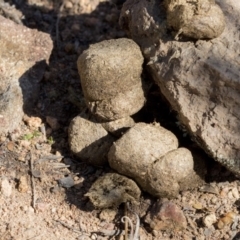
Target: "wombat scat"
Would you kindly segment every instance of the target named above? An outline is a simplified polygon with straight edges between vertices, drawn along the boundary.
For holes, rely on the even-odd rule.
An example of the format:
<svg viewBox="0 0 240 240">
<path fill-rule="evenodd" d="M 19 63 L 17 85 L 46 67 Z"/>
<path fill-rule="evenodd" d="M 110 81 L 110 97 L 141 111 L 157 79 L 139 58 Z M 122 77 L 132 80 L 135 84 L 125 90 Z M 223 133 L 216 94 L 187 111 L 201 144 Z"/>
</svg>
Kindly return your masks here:
<svg viewBox="0 0 240 240">
<path fill-rule="evenodd" d="M 197 0 L 193 1 L 181 0 L 178 1 L 174 0 L 165 0 L 164 4 L 167 10 L 167 24 L 169 28 L 173 28 L 177 33 L 177 38 L 180 34 L 188 37 L 198 39 L 209 39 L 217 37 L 224 31 L 225 25 L 225 19 L 222 11 L 220 7 L 216 4 L 214 0 Z"/>
</svg>

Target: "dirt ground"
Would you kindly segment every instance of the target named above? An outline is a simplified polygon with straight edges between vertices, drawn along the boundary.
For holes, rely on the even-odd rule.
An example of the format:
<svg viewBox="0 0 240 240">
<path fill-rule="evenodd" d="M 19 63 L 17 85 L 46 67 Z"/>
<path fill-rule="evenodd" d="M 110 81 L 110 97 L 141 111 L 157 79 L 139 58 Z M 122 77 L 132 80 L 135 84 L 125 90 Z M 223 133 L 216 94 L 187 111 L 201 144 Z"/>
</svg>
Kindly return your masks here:
<svg viewBox="0 0 240 240">
<path fill-rule="evenodd" d="M 76 65 L 77 58 L 90 44 L 109 39 L 126 37 L 124 32 L 118 26 L 118 19 L 123 1 L 119 0 L 66 0 L 62 2 L 55 0 L 13 0 L 8 2 L 10 7 L 8 11 L 0 11 L 3 15 L 30 28 L 49 33 L 54 43 L 54 47 L 49 64 L 41 82 L 41 92 L 40 97 L 34 108 L 26 114 L 19 129 L 7 136 L 2 136 L 0 140 L 0 186 L 1 190 L 0 199 L 0 240 L 55 239 L 67 240 L 76 239 L 123 239 L 123 236 L 103 236 L 102 230 L 124 230 L 121 219 L 124 214 L 124 207 L 110 211 L 94 209 L 85 194 L 97 178 L 112 170 L 108 167 L 97 168 L 81 162 L 73 156 L 69 150 L 67 134 L 68 126 L 72 118 L 84 110 L 84 106 L 79 78 Z M 140 239 L 185 239 L 213 240 L 222 239 L 239 239 L 237 236 L 240 231 L 239 213 L 240 207 L 239 197 L 240 183 L 238 179 L 199 150 L 203 159 L 207 161 L 208 172 L 206 176 L 206 185 L 200 188 L 182 192 L 172 202 L 181 208 L 187 220 L 187 229 L 180 231 L 168 229 L 162 231 L 152 230 L 145 221 L 145 216 L 148 209 L 157 200 L 145 193 L 142 194 L 140 205 L 135 211 L 140 217 Z M 148 101 L 145 107 L 136 117 L 147 122 L 159 121 L 163 126 L 173 131 L 179 138 L 183 146 L 195 146 L 178 127 L 174 115 L 161 97 L 156 86 L 153 83 L 148 95 Z M 162 110 L 160 115 L 159 110 L 160 104 Z M 148 74 L 144 74 L 144 78 L 148 78 Z"/>
</svg>

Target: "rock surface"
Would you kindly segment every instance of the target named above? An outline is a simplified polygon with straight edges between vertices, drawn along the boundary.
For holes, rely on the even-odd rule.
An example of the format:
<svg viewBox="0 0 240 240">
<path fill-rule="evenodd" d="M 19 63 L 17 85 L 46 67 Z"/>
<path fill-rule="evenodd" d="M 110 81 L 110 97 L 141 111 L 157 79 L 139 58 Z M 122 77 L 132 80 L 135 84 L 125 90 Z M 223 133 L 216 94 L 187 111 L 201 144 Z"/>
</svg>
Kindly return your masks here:
<svg viewBox="0 0 240 240">
<path fill-rule="evenodd" d="M 121 203 L 130 202 L 136 204 L 139 200 L 141 192 L 140 190 L 134 181 L 123 176 L 115 173 L 108 173 L 101 177 L 100 177 L 94 182 L 89 191 L 85 196 L 88 196 L 93 204 L 97 208 L 114 208 L 118 207 Z"/>
<path fill-rule="evenodd" d="M 224 13 L 226 24 L 225 30 L 219 37 L 208 41 L 204 40 L 192 41 L 188 39 L 183 39 L 183 41 L 175 41 L 173 36 L 166 31 L 167 27 L 167 21 L 166 12 L 161 0 L 144 0 L 139 2 L 138 0 L 127 0 L 123 7 L 120 19 L 120 24 L 128 33 L 140 46 L 144 56 L 148 61 L 149 70 L 160 88 L 162 93 L 170 103 L 172 107 L 178 114 L 179 119 L 188 130 L 197 143 L 208 153 L 219 162 L 236 174 L 240 176 L 240 144 L 239 140 L 240 128 L 240 73 L 239 68 L 240 58 L 239 51 L 240 47 L 239 38 L 239 27 L 240 23 L 239 16 L 240 2 L 232 0 L 220 1 L 216 1 Z"/>
<path fill-rule="evenodd" d="M 69 128 L 69 143 L 71 151 L 81 160 L 94 165 L 104 165 L 107 161 L 107 154 L 114 140 L 114 138 L 104 129 L 100 123 L 97 123 L 92 120 L 86 119 L 80 116 L 76 116 L 71 122 Z"/>
<path fill-rule="evenodd" d="M 35 30 L 29 29 L 21 25 L 19 25 L 1 16 L 0 17 L 1 24 L 0 27 L 0 85 L 0 134 L 10 132 L 17 128 L 22 118 L 24 113 L 32 107 L 38 96 L 39 82 L 42 78 L 46 65 L 51 53 L 53 45 L 49 35 Z"/>
<path fill-rule="evenodd" d="M 144 94 L 142 87 L 141 76 L 142 70 L 143 58 L 140 50 L 136 43 L 129 39 L 123 38 L 122 39 L 101 41 L 102 42 L 91 45 L 89 49 L 83 52 L 78 59 L 78 70 L 80 75 L 82 88 L 87 106 L 93 114 L 104 120 L 110 121 L 126 117 L 138 112 L 143 106 L 145 101 Z"/>
</svg>

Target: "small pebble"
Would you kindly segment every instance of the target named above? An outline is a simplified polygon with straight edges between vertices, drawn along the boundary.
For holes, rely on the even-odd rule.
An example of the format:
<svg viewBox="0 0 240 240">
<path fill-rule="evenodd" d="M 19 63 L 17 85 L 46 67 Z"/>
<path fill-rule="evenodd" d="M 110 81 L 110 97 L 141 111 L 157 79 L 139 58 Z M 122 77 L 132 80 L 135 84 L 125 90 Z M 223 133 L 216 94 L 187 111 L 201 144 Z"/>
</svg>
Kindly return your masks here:
<svg viewBox="0 0 240 240">
<path fill-rule="evenodd" d="M 203 220 L 204 225 L 208 228 L 210 228 L 217 220 L 216 216 L 213 212 L 212 214 L 210 214 L 204 217 Z"/>
<path fill-rule="evenodd" d="M 0 139 L 1 144 L 2 143 L 6 141 L 7 137 L 6 139 L 6 136 L 1 136 Z"/>
<path fill-rule="evenodd" d="M 212 204 L 216 204 L 218 202 L 218 198 L 217 197 L 213 197 L 212 199 L 211 197 L 211 202 Z"/>
<path fill-rule="evenodd" d="M 234 198 L 232 192 L 233 191 L 229 191 L 227 195 L 228 199 L 233 199 Z"/>
<path fill-rule="evenodd" d="M 73 7 L 73 3 L 70 1 L 66 1 L 65 4 L 65 8 L 67 9 L 71 9 Z"/>
<path fill-rule="evenodd" d="M 214 194 L 218 194 L 218 192 L 216 188 L 210 185 L 206 185 L 208 184 L 205 185 L 201 187 L 200 187 L 199 191 L 202 192 L 210 193 Z"/>
<path fill-rule="evenodd" d="M 91 239 L 94 240 L 96 240 L 98 238 L 96 234 L 95 233 L 91 235 Z"/>
<path fill-rule="evenodd" d="M 25 156 L 21 155 L 18 156 L 18 161 L 25 162 L 26 162 Z"/>
<path fill-rule="evenodd" d="M 60 127 L 58 120 L 56 118 L 49 116 L 47 116 L 46 119 L 46 121 L 52 129 L 53 130 L 58 130 Z"/>
<path fill-rule="evenodd" d="M 27 140 L 20 140 L 19 143 L 20 147 L 27 149 L 30 149 L 31 142 Z"/>
<path fill-rule="evenodd" d="M 149 224 L 151 229 L 159 231 L 160 230 L 170 230 L 170 229 L 175 231 L 185 229 L 187 226 L 187 221 L 185 216 L 183 212 L 177 205 L 172 202 L 168 201 L 160 202 L 162 201 L 157 201 L 151 208 L 149 212 L 146 217 L 145 221 Z"/>
<path fill-rule="evenodd" d="M 26 176 L 21 176 L 19 180 L 18 189 L 18 191 L 22 193 L 26 193 L 28 191 L 29 187 L 28 183 L 27 178 Z"/>
<path fill-rule="evenodd" d="M 75 183 L 74 182 L 73 178 L 70 176 L 66 177 L 63 178 L 58 180 L 59 185 L 65 188 L 69 188 L 73 186 L 74 186 Z"/>
<path fill-rule="evenodd" d="M 197 202 L 193 204 L 192 207 L 198 210 L 201 210 L 203 208 L 202 204 L 203 203 Z"/>
<path fill-rule="evenodd" d="M 15 146 L 14 142 L 11 141 L 7 143 L 7 148 L 9 151 L 13 151 Z"/>
<path fill-rule="evenodd" d="M 224 217 L 220 218 L 217 223 L 218 230 L 219 229 L 221 229 L 230 224 L 233 222 L 236 216 L 236 213 L 232 212 L 230 212 L 226 214 L 225 213 Z"/>
<path fill-rule="evenodd" d="M 232 194 L 234 198 L 239 199 L 239 192 L 237 188 L 236 187 L 232 189 Z"/>
<path fill-rule="evenodd" d="M 110 222 L 114 220 L 117 213 L 117 211 L 113 209 L 105 209 L 101 211 L 100 216 L 99 214 L 100 219 L 105 221 Z"/>
<path fill-rule="evenodd" d="M 72 159 L 70 158 L 64 158 L 63 161 L 66 165 L 72 165 L 73 163 Z"/>
<path fill-rule="evenodd" d="M 75 180 L 74 183 L 74 188 L 79 190 L 80 189 L 83 187 L 83 180 L 79 179 L 77 180 Z"/>
<path fill-rule="evenodd" d="M 0 188 L 1 190 L 2 195 L 6 197 L 10 197 L 12 193 L 12 186 L 8 180 L 7 178 L 3 178 L 1 182 Z"/>
<path fill-rule="evenodd" d="M 226 197 L 229 190 L 229 188 L 227 187 L 225 187 L 221 190 L 220 195 L 222 198 Z"/>
<path fill-rule="evenodd" d="M 157 237 L 159 232 L 160 231 L 154 230 L 152 230 L 152 233 L 154 237 Z"/>
<path fill-rule="evenodd" d="M 79 29 L 81 29 L 79 24 L 76 23 L 72 25 L 71 28 L 72 31 L 77 32 L 81 30 Z"/>
<path fill-rule="evenodd" d="M 205 228 L 204 230 L 204 234 L 207 239 L 210 239 L 208 238 L 212 235 L 213 229 Z"/>
<path fill-rule="evenodd" d="M 23 119 L 26 124 L 28 125 L 31 130 L 35 130 L 39 128 L 41 126 L 42 122 L 41 118 L 37 117 L 30 117 L 26 115 L 24 115 L 24 119 Z"/>
</svg>

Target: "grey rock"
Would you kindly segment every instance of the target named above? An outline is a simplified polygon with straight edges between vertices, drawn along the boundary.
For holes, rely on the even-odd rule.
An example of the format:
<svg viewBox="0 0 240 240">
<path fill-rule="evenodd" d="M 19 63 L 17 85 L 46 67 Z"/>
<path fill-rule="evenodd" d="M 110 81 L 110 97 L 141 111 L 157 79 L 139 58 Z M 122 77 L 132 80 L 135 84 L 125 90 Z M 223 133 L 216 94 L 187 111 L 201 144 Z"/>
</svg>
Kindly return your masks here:
<svg viewBox="0 0 240 240">
<path fill-rule="evenodd" d="M 140 45 L 143 54 L 148 63 L 148 68 L 163 94 L 177 113 L 179 120 L 186 128 L 196 142 L 212 157 L 237 175 L 240 175 L 240 143 L 239 139 L 240 129 L 240 72 L 239 68 L 240 58 L 239 51 L 240 47 L 239 36 L 239 29 L 240 21 L 239 16 L 240 2 L 232 0 L 221 1 L 217 0 L 216 2 L 220 7 L 225 17 L 226 28 L 220 36 L 210 41 L 203 40 L 193 41 L 189 39 L 183 39 L 183 41 L 176 41 L 172 35 L 168 31 L 166 11 L 160 0 L 127 0 L 123 6 L 120 19 L 120 24 L 128 33 L 131 38 Z"/>
<path fill-rule="evenodd" d="M 46 64 L 50 56 L 53 45 L 51 38 L 48 34 L 29 29 L 21 25 L 19 25 L 1 16 L 0 17 L 1 24 L 0 25 L 0 82 L 0 134 L 10 132 L 17 128 L 25 112 L 29 111 L 37 99 L 38 98 L 39 82 L 42 78 Z"/>
<path fill-rule="evenodd" d="M 74 186 L 75 182 L 74 184 L 74 180 L 71 176 L 67 176 L 67 177 L 62 178 L 58 180 L 59 185 L 65 188 L 69 188 L 73 186 Z"/>
<path fill-rule="evenodd" d="M 169 201 L 157 201 L 151 208 L 149 212 L 146 217 L 145 221 L 150 225 L 151 229 L 156 230 L 174 231 L 178 230 L 182 230 L 186 228 L 187 226 L 187 221 L 185 216 L 181 209 L 176 205 L 173 203 Z"/>
</svg>

